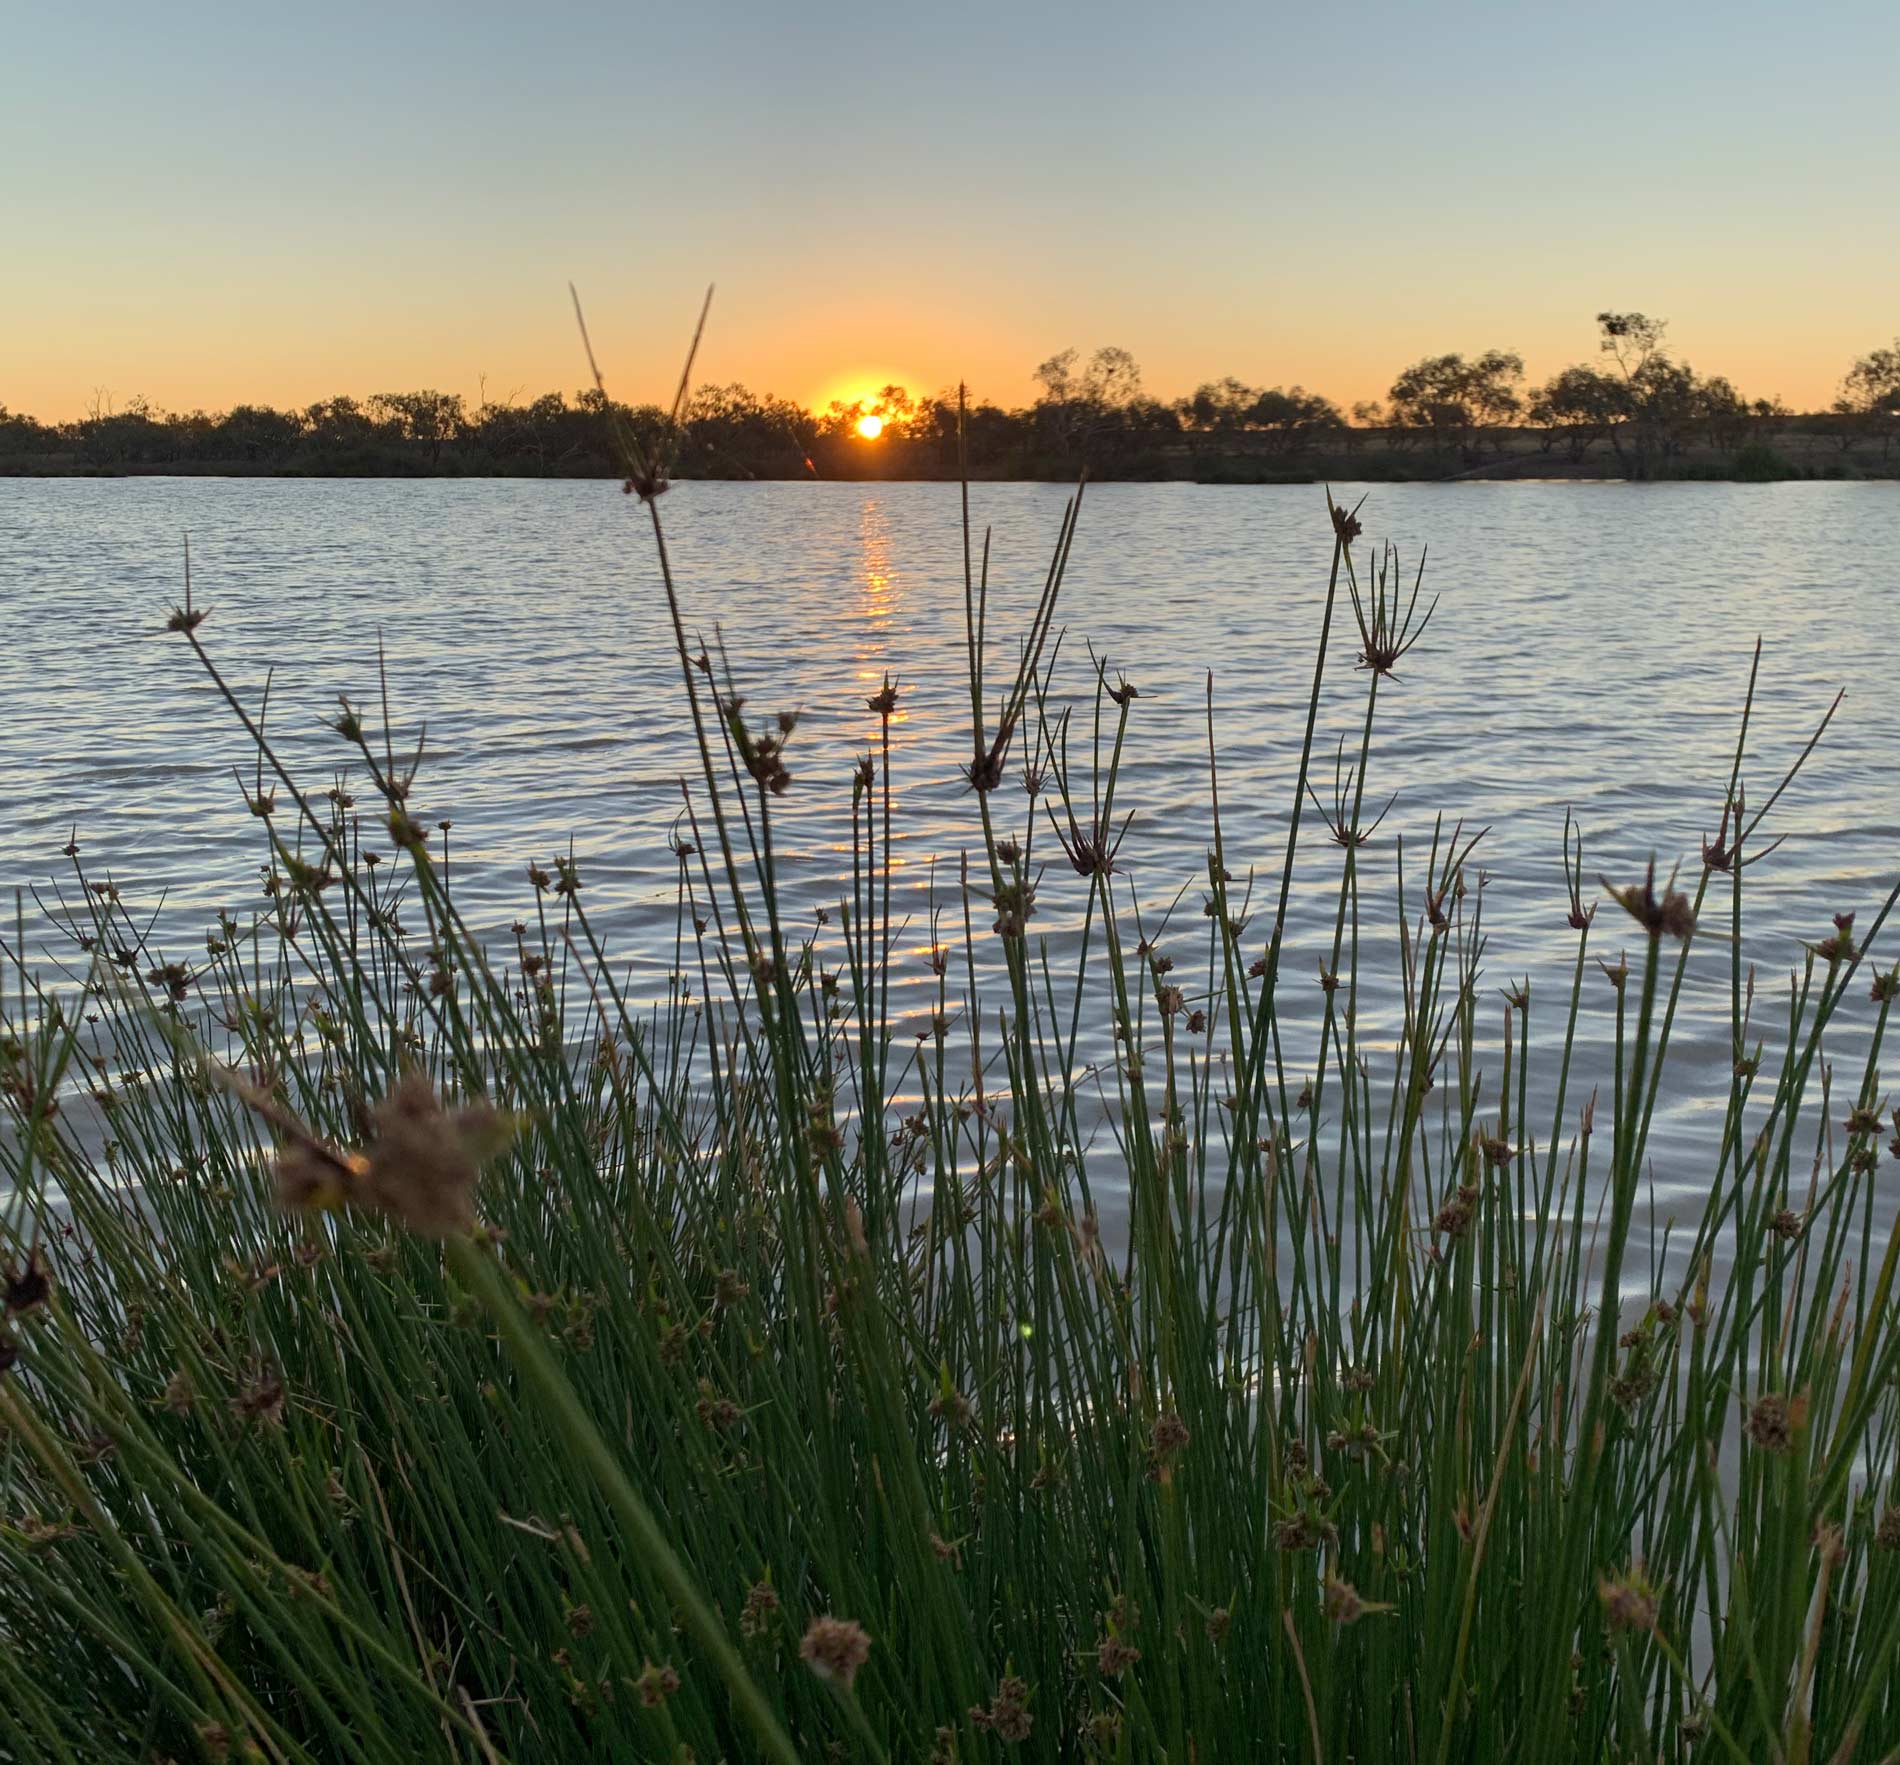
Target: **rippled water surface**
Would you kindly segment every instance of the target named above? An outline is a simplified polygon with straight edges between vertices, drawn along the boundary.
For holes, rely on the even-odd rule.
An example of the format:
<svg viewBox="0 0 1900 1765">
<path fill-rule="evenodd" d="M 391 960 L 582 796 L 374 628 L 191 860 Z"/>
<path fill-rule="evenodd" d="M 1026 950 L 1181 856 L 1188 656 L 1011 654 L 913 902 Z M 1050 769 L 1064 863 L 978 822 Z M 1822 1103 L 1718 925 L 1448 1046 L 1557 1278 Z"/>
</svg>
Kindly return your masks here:
<svg viewBox="0 0 1900 1765">
<path fill-rule="evenodd" d="M 309 782 L 323 787 L 344 749 L 317 724 L 341 692 L 372 700 L 381 638 L 398 726 L 428 721 L 419 815 L 448 819 L 455 884 L 482 924 L 501 930 L 525 902 L 524 865 L 574 845 L 588 901 L 645 994 L 658 994 L 672 959 L 675 865 L 667 846 L 688 764 L 679 679 L 643 512 L 608 484 L 143 480 L 0 482 L 0 588 L 11 638 L 0 661 L 0 881 L 45 890 L 75 822 L 87 862 L 148 908 L 183 956 L 219 907 L 252 908 L 266 851 L 231 774 L 250 763 L 247 739 L 163 616 L 181 593 L 181 537 L 188 529 L 204 640 L 249 704 L 274 668 L 269 727 Z M 1743 776 L 1761 803 L 1843 685 L 1849 696 L 1814 760 L 1768 821 L 1787 843 L 1750 873 L 1748 954 L 1770 999 L 1837 910 L 1872 912 L 1900 872 L 1900 698 L 1891 676 L 1900 600 L 1900 495 L 1881 485 L 1660 486 L 1522 485 L 1378 487 L 1365 504 L 1366 542 L 1390 536 L 1444 599 L 1424 640 L 1381 694 L 1367 800 L 1397 800 L 1364 859 L 1386 901 L 1402 839 L 1412 907 L 1435 816 L 1481 827 L 1490 988 L 1529 976 L 1537 1030 L 1558 1036 L 1576 954 L 1558 860 L 1566 804 L 1585 830 L 1588 872 L 1633 879 L 1653 851 L 1665 871 L 1715 828 L 1755 637 L 1763 639 L 1762 685 Z M 955 487 L 687 484 L 662 504 L 689 620 L 723 635 L 752 712 L 800 709 L 781 837 L 801 897 L 831 899 L 849 868 L 848 775 L 877 722 L 863 703 L 889 670 L 903 690 L 894 751 L 901 899 L 914 916 L 897 964 L 901 1011 L 926 1012 L 929 889 L 956 919 L 956 856 L 979 837 L 958 769 L 971 751 Z M 1122 801 L 1138 812 L 1121 857 L 1148 931 L 1205 973 L 1206 673 L 1211 670 L 1229 869 L 1277 878 L 1317 639 L 1330 537 L 1318 488 L 1092 487 L 1063 592 L 1057 695 L 1085 705 L 1093 685 L 1085 642 L 1139 687 Z M 1652 1153 L 1664 1205 L 1706 1188 L 1726 1089 L 1727 960 L 1715 937 L 1694 954 Z M 1066 493 L 1044 486 L 977 486 L 974 519 L 992 525 L 992 665 L 1000 682 L 1038 592 Z M 1315 1017 L 1341 859 L 1322 838 L 1302 847 L 1286 970 Z M 1366 686 L 1342 643 L 1329 667 L 1318 732 L 1320 796 L 1330 798 L 1334 743 L 1357 738 Z M 1037 921 L 1057 960 L 1074 938 L 1080 890 L 1043 822 L 1035 846 L 1053 860 Z M 1367 1030 L 1390 1029 L 1397 992 L 1391 919 L 1367 928 Z M 1606 1072 L 1611 995 L 1593 979 L 1580 1036 L 1584 1094 Z M 1592 947 L 1610 957 L 1634 929 L 1611 904 Z M 1028 805 L 1013 780 L 994 800 L 1020 835 Z M 1868 1018 L 1861 988 L 1839 1054 Z M 1082 1060 L 1107 1056 L 1084 1031 Z"/>
</svg>

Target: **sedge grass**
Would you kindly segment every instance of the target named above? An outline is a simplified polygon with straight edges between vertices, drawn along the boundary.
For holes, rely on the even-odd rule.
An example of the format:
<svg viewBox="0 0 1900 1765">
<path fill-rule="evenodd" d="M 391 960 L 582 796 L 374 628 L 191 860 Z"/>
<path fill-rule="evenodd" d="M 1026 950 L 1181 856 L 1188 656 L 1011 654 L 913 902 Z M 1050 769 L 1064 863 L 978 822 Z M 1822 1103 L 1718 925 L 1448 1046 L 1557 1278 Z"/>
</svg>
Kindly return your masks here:
<svg viewBox="0 0 1900 1765">
<path fill-rule="evenodd" d="M 1900 1747 L 1897 1232 L 1878 1063 L 1897 980 L 1868 954 L 1895 902 L 1817 935 L 1771 1030 L 1741 957 L 1742 900 L 1767 811 L 1743 801 L 1751 670 L 1719 833 L 1684 886 L 1627 877 L 1603 903 L 1632 959 L 1599 965 L 1594 884 L 1564 832 L 1576 957 L 1549 1095 L 1532 1094 L 1532 999 L 1488 1007 L 1476 834 L 1447 828 L 1397 876 L 1396 972 L 1374 975 L 1368 775 L 1382 683 L 1424 631 L 1391 559 L 1362 559 L 1357 515 L 1337 509 L 1288 842 L 1256 905 L 1229 873 L 1210 701 L 1205 957 L 1191 983 L 1142 931 L 1117 790 L 1139 697 L 1098 662 L 1079 708 L 1060 703 L 1055 615 L 1082 497 L 1070 503 L 1009 677 L 987 680 L 988 552 L 965 518 L 973 795 L 982 831 L 931 939 L 937 1010 L 918 1041 L 892 1021 L 890 687 L 849 794 L 854 863 L 829 943 L 789 919 L 774 831 L 792 728 L 750 719 L 719 654 L 692 643 L 660 522 L 658 462 L 631 457 L 679 654 L 693 780 L 679 838 L 678 960 L 660 1009 L 630 1003 L 570 860 L 534 868 L 505 959 L 464 918 L 383 713 L 336 716 L 353 783 L 307 792 L 223 677 L 189 597 L 172 619 L 256 743 L 250 798 L 271 852 L 269 911 L 218 925 L 193 965 L 164 959 L 129 903 L 75 859 L 68 922 L 91 964 L 62 989 L 12 940 L 17 983 L 5 1008 L 8 1315 L 0 1390 L 0 1757 L 27 1759 L 1083 1758 L 1318 1762 L 1882 1759 Z M 1666 1257 L 1640 1241 L 1646 1147 L 1690 959 L 1726 964 L 1733 1064 L 1702 1215 Z M 372 1169 L 381 1103 L 421 1075 L 434 1093 L 507 1111 L 511 1134 L 444 1237 Z M 1282 949 L 1302 843 L 1336 847 L 1322 1023 L 1296 1073 Z M 1316 755 L 1322 683 L 1357 659 L 1364 713 L 1326 796 Z M 1093 1145 L 1077 1049 L 1086 1015 L 1116 1051 L 1101 1076 L 1112 1154 Z M 1614 1019 L 1614 1074 L 1602 1095 L 1571 1084 L 1579 1022 Z M 1377 981 L 1404 1002 L 1395 1059 L 1374 1062 L 1357 1007 Z M 1035 923 L 1060 890 L 1084 927 L 1073 971 L 1057 977 Z M 329 1174 L 331 1210 L 278 1204 L 300 1156 Z M 1860 1070 L 1837 1077 L 1825 1050 L 1848 1021 L 1868 1044 Z M 1093 1195 L 1126 1189 L 1126 1242 L 1107 1241 Z"/>
</svg>

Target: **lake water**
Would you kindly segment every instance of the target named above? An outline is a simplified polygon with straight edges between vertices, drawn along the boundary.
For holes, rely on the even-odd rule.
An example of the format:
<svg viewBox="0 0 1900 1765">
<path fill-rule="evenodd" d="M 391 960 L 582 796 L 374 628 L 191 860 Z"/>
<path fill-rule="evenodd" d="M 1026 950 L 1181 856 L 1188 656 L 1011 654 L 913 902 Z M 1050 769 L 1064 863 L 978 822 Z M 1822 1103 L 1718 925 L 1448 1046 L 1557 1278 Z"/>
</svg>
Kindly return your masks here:
<svg viewBox="0 0 1900 1765">
<path fill-rule="evenodd" d="M 163 617 L 181 594 L 181 536 L 189 530 L 202 638 L 252 704 L 273 668 L 270 726 L 309 785 L 324 787 L 344 750 L 318 723 L 342 692 L 373 702 L 380 636 L 400 728 L 428 719 L 418 818 L 449 817 L 457 890 L 480 922 L 500 930 L 526 904 L 525 865 L 574 846 L 589 904 L 645 995 L 660 994 L 671 956 L 678 777 L 690 767 L 678 675 L 643 511 L 607 483 L 0 480 L 0 595 L 10 634 L 0 665 L 0 882 L 44 891 L 74 823 L 89 867 L 109 874 L 187 960 L 219 907 L 255 908 L 265 845 L 231 775 L 251 761 L 247 739 Z M 1566 804 L 1584 829 L 1588 874 L 1635 881 L 1650 854 L 1691 871 L 1716 824 L 1753 642 L 1765 647 L 1745 780 L 1761 803 L 1841 686 L 1849 696 L 1817 756 L 1766 824 L 1787 842 L 1750 875 L 1748 957 L 1758 964 L 1773 1058 L 1773 997 L 1836 911 L 1872 912 L 1900 871 L 1900 695 L 1892 675 L 1900 609 L 1900 494 L 1890 485 L 1504 485 L 1375 487 L 1363 510 L 1367 539 L 1430 548 L 1425 594 L 1444 596 L 1431 628 L 1382 695 L 1367 801 L 1398 800 L 1362 862 L 1388 885 L 1401 835 L 1413 888 L 1436 815 L 1491 829 L 1481 846 L 1492 988 L 1529 976 L 1543 1033 L 1558 1036 L 1575 952 L 1558 858 Z M 959 769 L 971 752 L 956 487 L 688 484 L 662 503 L 689 622 L 723 636 L 752 713 L 800 709 L 782 837 L 795 886 L 807 900 L 834 899 L 849 868 L 848 776 L 877 723 L 863 702 L 890 670 L 903 692 L 894 739 L 901 901 L 914 916 L 898 965 L 899 1013 L 928 1010 L 928 890 L 953 907 L 956 854 L 980 839 Z M 1084 701 L 1093 685 L 1083 640 L 1140 688 L 1122 801 L 1138 812 L 1120 859 L 1151 928 L 1187 887 L 1165 941 L 1190 975 L 1204 968 L 1205 674 L 1211 668 L 1230 870 L 1278 877 L 1331 538 L 1319 488 L 1166 485 L 1091 487 L 1064 588 L 1058 694 Z M 1726 956 L 1713 937 L 1695 955 L 1652 1148 L 1659 1201 L 1694 1205 L 1709 1184 L 1728 1068 Z M 993 526 L 992 654 L 999 682 L 1040 587 L 1066 493 L 1052 486 L 975 487 L 975 520 Z M 1321 837 L 1304 846 L 1285 968 L 1300 1011 L 1316 1013 L 1340 854 Z M 1330 795 L 1334 742 L 1357 737 L 1365 685 L 1343 640 L 1330 667 L 1318 734 L 1320 795 Z M 1043 823 L 1035 839 L 1052 866 L 1034 928 L 1062 946 L 1082 894 Z M 1591 980 L 1577 1101 L 1605 1071 L 1612 998 Z M 1610 958 L 1635 929 L 1608 904 L 1592 948 Z M 1834 1052 L 1845 1060 L 1869 1014 L 1858 986 Z M 1028 805 L 1012 781 L 993 800 L 1019 832 Z M 1390 1023 L 1391 986 L 1367 995 L 1366 1028 Z M 1393 974 L 1389 938 L 1367 960 Z"/>
</svg>

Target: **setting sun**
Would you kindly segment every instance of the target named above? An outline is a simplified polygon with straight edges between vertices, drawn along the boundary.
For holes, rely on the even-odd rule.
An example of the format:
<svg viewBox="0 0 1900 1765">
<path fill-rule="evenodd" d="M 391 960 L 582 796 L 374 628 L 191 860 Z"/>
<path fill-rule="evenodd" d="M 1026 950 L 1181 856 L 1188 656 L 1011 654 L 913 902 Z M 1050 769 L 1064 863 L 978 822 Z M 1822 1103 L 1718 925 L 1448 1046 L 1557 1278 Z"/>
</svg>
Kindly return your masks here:
<svg viewBox="0 0 1900 1765">
<path fill-rule="evenodd" d="M 884 418 L 874 413 L 867 413 L 859 418 L 856 425 L 858 435 L 867 440 L 876 440 L 880 435 L 884 427 Z"/>
</svg>

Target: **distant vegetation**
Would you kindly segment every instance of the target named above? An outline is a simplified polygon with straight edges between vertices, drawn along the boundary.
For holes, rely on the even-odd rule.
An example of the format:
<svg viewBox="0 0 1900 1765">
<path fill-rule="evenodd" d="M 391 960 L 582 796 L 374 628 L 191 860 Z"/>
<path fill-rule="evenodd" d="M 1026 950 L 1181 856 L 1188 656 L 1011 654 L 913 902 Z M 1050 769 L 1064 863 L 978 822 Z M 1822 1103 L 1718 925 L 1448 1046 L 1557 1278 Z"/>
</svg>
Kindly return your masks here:
<svg viewBox="0 0 1900 1765">
<path fill-rule="evenodd" d="M 1169 402 L 1148 394 L 1135 358 L 1120 348 L 1060 352 L 1037 368 L 1038 397 L 1020 410 L 977 401 L 967 423 L 970 472 L 986 478 L 1067 478 L 1085 463 L 1100 477 L 1248 482 L 1334 477 L 1569 476 L 1769 478 L 1900 475 L 1900 339 L 1851 363 L 1830 410 L 1798 415 L 1774 398 L 1747 398 L 1726 376 L 1704 376 L 1669 351 L 1664 323 L 1637 312 L 1598 314 L 1598 357 L 1528 386 L 1521 356 L 1501 349 L 1426 357 L 1397 374 L 1385 399 L 1342 408 L 1302 386 L 1258 388 L 1228 376 Z M 0 473 L 218 472 L 325 476 L 606 476 L 616 472 L 615 422 L 652 442 L 668 422 L 660 407 L 615 405 L 598 391 L 499 401 L 430 391 L 333 398 L 294 412 L 247 404 L 219 414 L 162 412 L 138 398 L 115 410 L 102 395 L 84 419 L 51 425 L 0 408 Z M 934 478 L 957 472 L 955 389 L 920 397 L 901 385 L 821 412 L 735 384 L 699 387 L 686 406 L 677 462 L 680 476 L 711 478 Z M 885 425 L 875 442 L 860 437 L 857 424 L 872 413 Z"/>
</svg>

